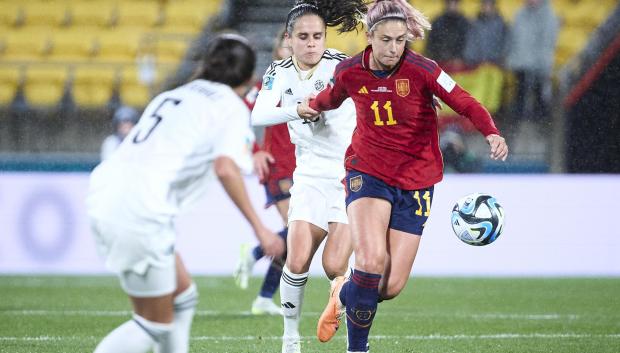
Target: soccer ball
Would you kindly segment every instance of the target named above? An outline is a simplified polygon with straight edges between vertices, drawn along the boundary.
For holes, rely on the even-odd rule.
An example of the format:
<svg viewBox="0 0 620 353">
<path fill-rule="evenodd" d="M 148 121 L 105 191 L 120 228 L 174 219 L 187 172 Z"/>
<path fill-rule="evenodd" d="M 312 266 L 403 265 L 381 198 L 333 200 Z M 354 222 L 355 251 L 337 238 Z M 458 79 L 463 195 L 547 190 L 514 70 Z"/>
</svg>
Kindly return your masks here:
<svg viewBox="0 0 620 353">
<path fill-rule="evenodd" d="M 481 246 L 489 244 L 493 242 L 499 237 L 503 230 L 504 220 L 504 210 L 493 196 L 481 193 L 473 193 L 465 196 L 458 200 L 452 211 L 451 221 L 452 227 L 457 237 L 462 241 L 468 244 L 476 246 Z"/>
</svg>

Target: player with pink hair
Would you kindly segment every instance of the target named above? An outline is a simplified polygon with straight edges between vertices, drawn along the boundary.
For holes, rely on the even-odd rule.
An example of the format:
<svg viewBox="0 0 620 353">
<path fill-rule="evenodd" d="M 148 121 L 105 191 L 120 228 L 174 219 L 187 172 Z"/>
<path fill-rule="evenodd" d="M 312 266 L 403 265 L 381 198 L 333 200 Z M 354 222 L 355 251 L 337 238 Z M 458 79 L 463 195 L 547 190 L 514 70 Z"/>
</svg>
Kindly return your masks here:
<svg viewBox="0 0 620 353">
<path fill-rule="evenodd" d="M 423 38 L 430 25 L 424 15 L 403 0 L 378 0 L 370 4 L 366 18 L 368 46 L 363 52 L 337 65 L 331 84 L 314 99 L 308 98 L 298 106 L 298 114 L 309 120 L 322 112 L 336 108 L 347 98 L 351 97 L 356 107 L 357 126 L 345 156 L 346 175 L 345 179 L 347 212 L 354 244 L 355 268 L 350 279 L 341 278 L 334 282 L 329 302 L 318 323 L 317 336 L 322 342 L 331 339 L 339 325 L 340 317 L 346 313 L 349 352 L 367 352 L 369 332 L 380 301 L 395 298 L 407 283 L 430 211 L 434 187 L 443 178 L 443 163 L 439 145 L 435 95 L 461 115 L 467 117 L 486 138 L 491 148 L 490 158 L 504 160 L 508 153 L 508 147 L 496 128 L 488 111 L 460 86 L 433 61 L 406 48 L 408 41 Z"/>
</svg>

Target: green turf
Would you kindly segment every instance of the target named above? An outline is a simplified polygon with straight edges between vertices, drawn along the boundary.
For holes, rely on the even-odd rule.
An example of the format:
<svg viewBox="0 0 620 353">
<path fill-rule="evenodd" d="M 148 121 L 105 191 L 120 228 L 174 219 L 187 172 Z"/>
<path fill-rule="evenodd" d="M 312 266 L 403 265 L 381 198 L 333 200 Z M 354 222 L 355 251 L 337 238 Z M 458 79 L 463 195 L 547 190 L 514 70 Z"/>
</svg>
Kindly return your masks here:
<svg viewBox="0 0 620 353">
<path fill-rule="evenodd" d="M 397 299 L 380 304 L 371 334 L 371 352 L 468 352 L 620 352 L 620 279 L 563 279 L 545 278 L 538 279 L 444 278 L 414 278 Z M 0 352 L 20 353 L 25 352 L 91 352 L 105 334 L 128 319 L 130 307 L 116 280 L 110 277 L 42 277 L 0 276 Z M 259 287 L 259 279 L 253 279 L 249 291 L 239 291 L 230 278 L 200 277 L 196 279 L 200 289 L 201 298 L 192 333 L 191 352 L 280 352 L 281 319 L 276 317 L 253 317 L 248 314 L 250 304 Z M 322 345 L 313 337 L 317 318 L 326 300 L 328 284 L 324 279 L 312 278 L 308 283 L 301 327 L 303 352 L 346 352 L 345 331 L 339 332 L 335 339 Z"/>
</svg>

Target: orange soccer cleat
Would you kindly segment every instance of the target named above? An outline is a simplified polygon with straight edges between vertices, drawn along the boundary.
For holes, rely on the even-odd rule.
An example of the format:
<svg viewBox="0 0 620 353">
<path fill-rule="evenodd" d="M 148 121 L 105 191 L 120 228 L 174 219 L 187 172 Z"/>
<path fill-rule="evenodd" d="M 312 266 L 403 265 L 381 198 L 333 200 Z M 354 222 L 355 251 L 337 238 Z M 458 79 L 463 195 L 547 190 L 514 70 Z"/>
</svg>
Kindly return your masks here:
<svg viewBox="0 0 620 353">
<path fill-rule="evenodd" d="M 342 287 L 346 281 L 345 276 L 338 276 L 333 281 L 328 303 L 320 317 L 317 326 L 317 336 L 320 342 L 327 342 L 334 336 L 339 327 L 345 310 L 345 306 L 340 301 L 339 295 Z"/>
</svg>

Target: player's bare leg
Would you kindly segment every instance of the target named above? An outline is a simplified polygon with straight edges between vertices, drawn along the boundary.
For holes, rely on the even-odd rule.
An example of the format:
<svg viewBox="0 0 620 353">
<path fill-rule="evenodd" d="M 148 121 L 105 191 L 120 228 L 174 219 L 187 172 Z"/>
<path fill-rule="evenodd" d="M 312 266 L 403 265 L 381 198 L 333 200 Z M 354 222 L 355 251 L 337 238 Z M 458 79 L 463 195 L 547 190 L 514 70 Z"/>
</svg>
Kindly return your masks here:
<svg viewBox="0 0 620 353">
<path fill-rule="evenodd" d="M 174 293 L 174 298 L 173 302 L 174 308 L 174 326 L 172 336 L 172 342 L 174 349 L 174 353 L 185 353 L 189 352 L 189 342 L 192 323 L 199 297 L 196 285 L 192 280 L 179 254 L 177 253 L 175 261 L 177 277 L 177 288 Z M 154 353 L 160 353 L 158 350 Z"/>
<path fill-rule="evenodd" d="M 106 336 L 95 349 L 95 353 L 115 353 L 121 351 L 131 353 L 146 353 L 151 351 L 155 348 L 161 353 L 175 353 L 172 338 L 174 313 L 173 306 L 173 293 L 164 295 L 155 297 L 140 297 L 130 296 L 134 311 L 133 318 L 118 327 Z M 153 268 L 150 268 L 145 275 L 132 275 L 135 276 L 146 277 Z"/>
<path fill-rule="evenodd" d="M 375 198 L 361 198 L 350 204 L 347 210 L 348 211 L 355 255 L 355 269 L 350 281 L 340 286 L 340 291 L 334 289 L 334 294 L 339 300 L 330 301 L 325 311 L 331 313 L 331 317 L 321 318 L 325 321 L 337 322 L 338 305 L 346 305 L 349 346 L 349 351 L 366 351 L 366 347 L 369 330 L 376 311 L 379 282 L 384 270 L 387 245 L 386 239 L 391 210 L 391 204 L 386 200 Z M 319 338 L 323 341 L 329 340 L 337 330 L 333 327 L 319 324 L 317 331 Z"/>
<path fill-rule="evenodd" d="M 299 325 L 304 293 L 311 261 L 317 249 L 327 234 L 325 230 L 308 222 L 302 221 L 292 221 L 289 226 L 289 235 L 287 239 L 287 247 L 288 251 L 286 263 L 280 282 L 280 292 L 282 307 L 284 318 L 284 329 L 282 351 L 284 353 L 300 353 L 300 344 Z"/>
<path fill-rule="evenodd" d="M 344 313 L 344 307 L 340 302 L 338 295 L 341 287 L 344 283 L 345 279 L 344 274 L 348 271 L 349 259 L 353 250 L 353 245 L 349 225 L 335 222 L 329 224 L 329 232 L 323 253 L 323 267 L 329 279 L 332 280 L 330 284 L 330 294 L 327 306 L 321 316 L 317 325 L 317 336 L 321 342 L 325 342 L 333 336 L 340 325 L 341 319 Z"/>
<path fill-rule="evenodd" d="M 387 255 L 385 263 L 385 267 L 379 289 L 379 295 L 381 300 L 388 300 L 397 296 L 405 286 L 410 276 L 412 268 L 419 246 L 421 240 L 421 236 L 389 228 L 387 240 Z"/>
</svg>

